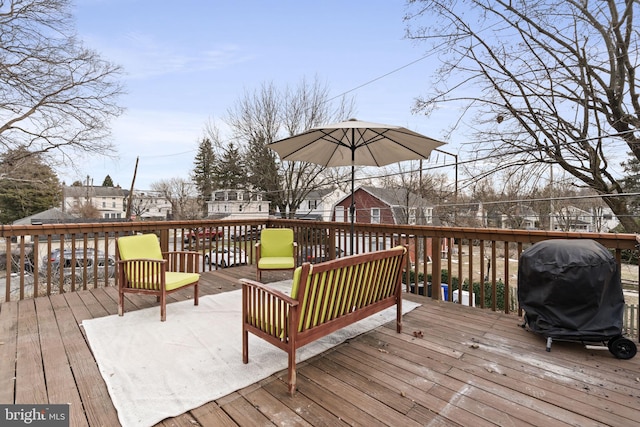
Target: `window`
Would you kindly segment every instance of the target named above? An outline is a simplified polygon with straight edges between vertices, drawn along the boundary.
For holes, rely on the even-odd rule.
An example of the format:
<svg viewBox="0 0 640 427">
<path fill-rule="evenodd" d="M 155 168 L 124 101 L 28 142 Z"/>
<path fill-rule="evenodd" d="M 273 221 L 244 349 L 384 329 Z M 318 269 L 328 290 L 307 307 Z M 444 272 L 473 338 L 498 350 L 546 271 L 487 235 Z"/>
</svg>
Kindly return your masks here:
<svg viewBox="0 0 640 427">
<path fill-rule="evenodd" d="M 408 224 L 411 225 L 415 225 L 416 223 L 416 208 L 410 208 L 409 211 L 408 220 Z"/>
<path fill-rule="evenodd" d="M 237 199 L 238 201 L 242 201 L 243 199 L 243 193 L 241 192 L 237 192 Z"/>
<path fill-rule="evenodd" d="M 371 221 L 369 221 L 373 224 L 380 224 L 380 208 L 371 208 Z"/>
<path fill-rule="evenodd" d="M 308 203 L 308 209 L 312 210 L 317 208 L 318 204 L 318 201 L 316 200 L 309 200 Z"/>
<path fill-rule="evenodd" d="M 433 222 L 433 208 L 426 208 L 426 214 L 425 212 L 426 219 L 426 223 L 428 224 L 432 224 Z"/>
</svg>

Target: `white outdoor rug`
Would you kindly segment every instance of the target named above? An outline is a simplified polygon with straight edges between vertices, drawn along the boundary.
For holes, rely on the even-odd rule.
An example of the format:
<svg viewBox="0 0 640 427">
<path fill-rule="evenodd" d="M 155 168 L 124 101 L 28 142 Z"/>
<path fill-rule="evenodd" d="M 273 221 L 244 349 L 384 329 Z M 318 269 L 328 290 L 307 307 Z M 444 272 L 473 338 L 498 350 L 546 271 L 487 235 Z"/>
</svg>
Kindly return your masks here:
<svg viewBox="0 0 640 427">
<path fill-rule="evenodd" d="M 168 417 L 173 417 L 257 382 L 288 367 L 286 353 L 250 334 L 248 364 L 242 364 L 241 309 L 241 290 L 201 297 L 197 307 L 191 300 L 168 304 L 166 322 L 160 322 L 160 307 L 127 312 L 121 317 L 115 315 L 82 321 L 82 325 L 123 427 L 138 426 L 151 426 Z M 303 361 L 349 339 L 395 319 L 395 306 L 301 348 L 297 353 L 297 361 Z M 404 299 L 402 312 L 407 313 L 420 305 Z M 291 281 L 270 284 L 288 292 Z"/>
</svg>

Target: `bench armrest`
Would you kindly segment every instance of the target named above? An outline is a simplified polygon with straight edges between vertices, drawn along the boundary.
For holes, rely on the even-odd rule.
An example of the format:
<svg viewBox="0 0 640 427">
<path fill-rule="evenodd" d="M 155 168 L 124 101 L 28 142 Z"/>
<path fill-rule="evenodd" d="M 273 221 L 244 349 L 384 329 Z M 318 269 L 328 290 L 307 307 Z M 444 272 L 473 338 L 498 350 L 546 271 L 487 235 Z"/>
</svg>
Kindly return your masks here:
<svg viewBox="0 0 640 427">
<path fill-rule="evenodd" d="M 243 284 L 243 288 L 248 287 L 255 289 L 257 293 L 264 293 L 264 294 L 280 300 L 291 306 L 296 306 L 300 303 L 295 299 L 274 288 L 260 282 L 249 279 L 243 279 L 245 278 L 239 280 Z"/>
<path fill-rule="evenodd" d="M 242 287 L 242 303 L 243 329 L 252 327 L 255 334 L 258 330 L 264 336 L 268 336 L 278 341 L 286 342 L 290 339 L 290 331 L 297 329 L 291 325 L 297 325 L 298 321 L 298 301 L 275 289 L 265 285 L 259 282 L 248 279 L 241 279 Z"/>
</svg>

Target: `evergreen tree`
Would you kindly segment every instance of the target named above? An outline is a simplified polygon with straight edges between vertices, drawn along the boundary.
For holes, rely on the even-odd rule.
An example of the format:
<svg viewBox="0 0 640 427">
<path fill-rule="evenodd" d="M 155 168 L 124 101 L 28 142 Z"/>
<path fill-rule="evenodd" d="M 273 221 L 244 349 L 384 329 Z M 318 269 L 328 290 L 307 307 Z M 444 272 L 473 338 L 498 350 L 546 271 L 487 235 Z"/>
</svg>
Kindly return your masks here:
<svg viewBox="0 0 640 427">
<path fill-rule="evenodd" d="M 283 197 L 283 187 L 282 180 L 280 176 L 275 152 L 267 147 L 264 137 L 258 137 L 249 141 L 247 149 L 245 153 L 245 164 L 248 176 L 248 181 L 254 189 L 264 192 L 265 199 L 272 202 L 270 205 L 272 209 L 281 204 Z"/>
<path fill-rule="evenodd" d="M 211 140 L 208 138 L 203 138 L 198 147 L 198 151 L 195 158 L 192 179 L 196 187 L 198 197 L 204 205 L 211 199 L 211 196 L 214 189 L 214 167 L 215 157 Z"/>
<path fill-rule="evenodd" d="M 29 153 L 26 148 L 20 148 L 4 153 L 0 167 L 0 222 L 7 225 L 18 219 L 26 217 L 60 205 L 62 195 L 60 183 L 55 173 L 48 165 L 44 163 L 40 155 L 36 153 Z"/>
<path fill-rule="evenodd" d="M 102 184 L 103 187 L 114 187 L 114 185 L 111 177 L 109 176 L 111 175 L 107 175 L 104 180 Z"/>
<path fill-rule="evenodd" d="M 247 188 L 248 177 L 247 176 L 243 158 L 238 148 L 231 142 L 226 148 L 221 158 L 214 167 L 213 170 L 215 178 L 215 182 L 220 189 L 232 189 Z"/>
</svg>

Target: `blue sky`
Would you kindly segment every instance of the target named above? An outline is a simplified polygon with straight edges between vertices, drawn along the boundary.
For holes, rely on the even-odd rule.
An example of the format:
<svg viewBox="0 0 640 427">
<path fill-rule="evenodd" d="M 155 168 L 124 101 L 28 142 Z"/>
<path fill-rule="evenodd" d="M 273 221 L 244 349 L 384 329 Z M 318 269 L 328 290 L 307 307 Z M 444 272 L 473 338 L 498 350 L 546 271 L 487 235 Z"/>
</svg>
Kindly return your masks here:
<svg viewBox="0 0 640 427">
<path fill-rule="evenodd" d="M 127 111 L 113 123 L 113 142 L 118 150 L 119 159 L 96 158 L 82 166 L 87 169 L 60 175 L 67 183 L 90 176 L 98 186 L 108 173 L 115 183 L 127 189 L 131 184 L 136 158 L 140 158 L 135 188 L 144 190 L 159 179 L 189 176 L 199 140 L 203 137 L 206 123 L 212 121 L 219 123 L 223 139 L 227 136 L 221 120 L 244 94 L 259 89 L 263 83 L 274 83 L 277 88 L 294 87 L 304 78 L 311 79 L 317 77 L 328 85 L 333 97 L 347 92 L 355 98 L 357 119 L 403 126 L 441 140 L 448 123 L 444 114 L 430 118 L 410 113 L 414 98 L 426 92 L 437 62 L 433 57 L 424 59 L 427 47 L 405 39 L 404 2 L 383 0 L 339 1 L 229 1 L 182 0 L 178 2 L 143 0 L 77 0 L 75 11 L 78 35 L 86 45 L 124 68 L 127 93 L 119 101 Z M 456 154 L 454 142 L 442 148 Z"/>
</svg>

